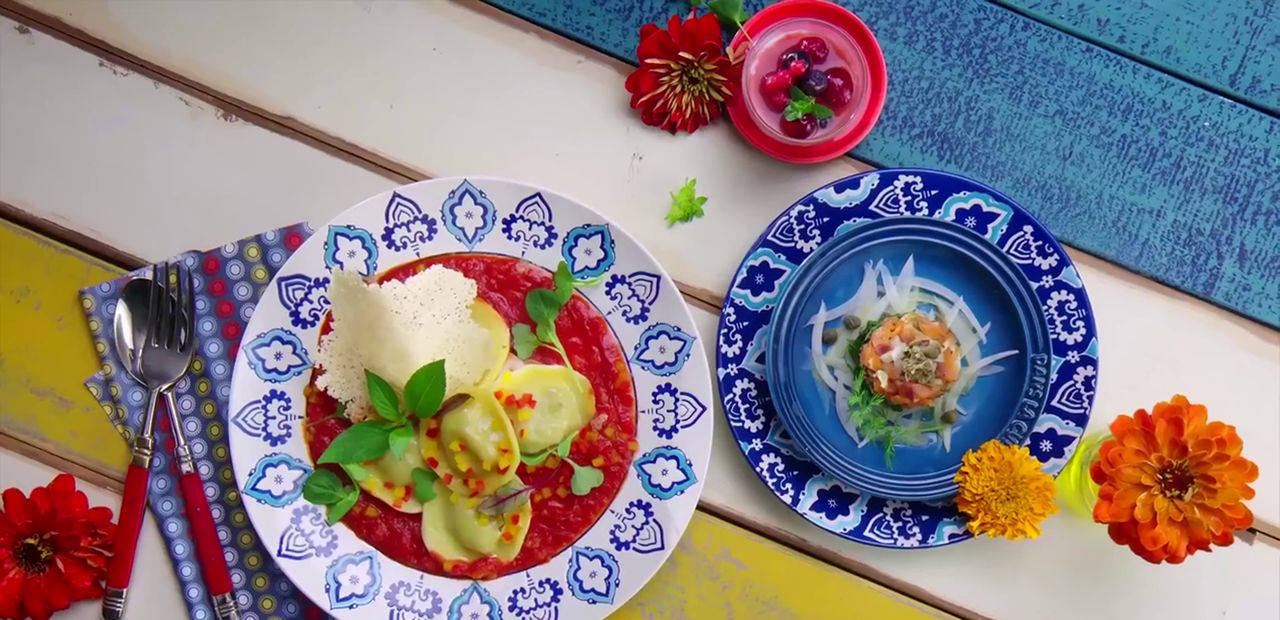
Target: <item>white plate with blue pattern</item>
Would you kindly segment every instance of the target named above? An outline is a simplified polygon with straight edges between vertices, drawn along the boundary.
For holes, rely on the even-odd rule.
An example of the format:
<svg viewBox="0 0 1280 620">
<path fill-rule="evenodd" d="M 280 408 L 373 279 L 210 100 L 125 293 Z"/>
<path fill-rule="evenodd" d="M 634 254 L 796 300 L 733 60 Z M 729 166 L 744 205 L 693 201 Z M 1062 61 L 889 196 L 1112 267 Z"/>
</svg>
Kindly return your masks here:
<svg viewBox="0 0 1280 620">
<path fill-rule="evenodd" d="M 371 198 L 342 213 L 303 244 L 280 270 L 254 310 L 236 359 L 230 401 L 229 440 L 237 484 L 254 527 L 282 571 L 316 604 L 337 618 L 533 620 L 602 618 L 635 594 L 670 555 L 695 510 L 709 462 L 713 422 L 707 410 L 713 398 L 708 362 L 687 307 L 673 281 L 641 246 L 615 224 L 582 204 L 550 191 L 511 181 L 475 177 L 431 180 L 404 186 Z M 622 487 L 609 508 L 583 536 L 544 564 L 486 582 L 429 575 L 390 560 L 342 525 L 326 526 L 320 509 L 301 499 L 302 486 L 313 467 L 301 431 L 306 388 L 328 301 L 325 293 L 331 268 L 355 269 L 368 276 L 423 257 L 460 252 L 480 252 L 514 256 L 552 270 L 563 259 L 579 279 L 604 277 L 599 285 L 580 290 L 605 317 L 628 357 L 636 400 L 638 447 Z"/>
</svg>

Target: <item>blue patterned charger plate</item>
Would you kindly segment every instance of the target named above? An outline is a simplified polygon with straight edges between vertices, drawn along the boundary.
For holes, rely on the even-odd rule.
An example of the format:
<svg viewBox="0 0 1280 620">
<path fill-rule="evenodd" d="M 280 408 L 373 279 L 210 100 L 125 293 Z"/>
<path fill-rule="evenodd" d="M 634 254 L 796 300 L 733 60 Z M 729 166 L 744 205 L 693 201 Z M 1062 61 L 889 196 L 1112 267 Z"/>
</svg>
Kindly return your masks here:
<svg viewBox="0 0 1280 620">
<path fill-rule="evenodd" d="M 956 494 L 954 478 L 963 453 L 995 437 L 1008 444 L 1021 444 L 1045 406 L 1050 360 L 1050 334 L 1033 289 L 1014 263 L 983 237 L 960 224 L 937 218 L 905 216 L 862 222 L 829 241 L 804 260 L 784 292 L 772 317 L 765 375 L 777 414 L 799 449 L 825 472 L 860 491 L 897 500 L 941 500 Z M 890 464 L 883 446 L 871 441 L 858 445 L 839 417 L 832 390 L 819 380 L 813 356 L 813 336 L 823 329 L 837 326 L 843 316 L 832 316 L 818 324 L 812 319 L 825 309 L 836 308 L 853 296 L 863 280 L 864 265 L 883 263 L 893 275 L 901 272 L 909 256 L 916 276 L 936 283 L 962 298 L 980 325 L 990 325 L 976 354 L 1014 353 L 998 362 L 1001 372 L 979 379 L 956 403 L 963 413 L 954 426 L 948 450 L 934 433 L 923 445 L 897 445 Z"/>
<path fill-rule="evenodd" d="M 709 462 L 713 420 L 705 414 L 712 397 L 709 366 L 689 312 L 673 281 L 638 243 L 617 226 L 585 206 L 550 191 L 510 181 L 480 178 L 423 181 L 377 195 L 343 212 L 304 243 L 279 270 L 254 309 L 235 361 L 231 388 L 229 441 L 236 485 L 245 498 L 246 512 L 278 566 L 303 593 L 334 617 L 409 620 L 603 618 L 635 594 L 671 554 L 695 510 Z M 578 279 L 600 279 L 598 284 L 579 290 L 604 316 L 627 354 L 637 400 L 637 448 L 626 480 L 607 511 L 581 538 L 547 562 L 529 570 L 482 582 L 439 577 L 393 562 L 342 525 L 326 526 L 321 509 L 301 498 L 303 485 L 313 470 L 301 429 L 312 362 L 328 300 L 329 271 L 343 267 L 369 276 L 422 257 L 457 252 L 480 252 L 518 257 L 553 271 L 562 259 Z"/>
<path fill-rule="evenodd" d="M 897 548 L 941 546 L 972 537 L 952 501 L 891 499 L 866 493 L 833 477 L 804 454 L 779 419 L 767 381 L 766 358 L 775 311 L 804 260 L 825 244 L 868 221 L 907 216 L 936 218 L 964 226 L 1016 264 L 1016 274 L 1034 294 L 1034 303 L 1049 336 L 1048 380 L 1028 392 L 1033 401 L 1046 401 L 1040 414 L 1013 415 L 1003 428 L 1012 430 L 1053 475 L 1064 466 L 1087 424 L 1096 389 L 1098 354 L 1096 332 L 1086 292 L 1074 265 L 1050 233 L 1011 199 L 976 181 L 934 170 L 888 169 L 847 177 L 823 187 L 800 199 L 775 219 L 748 252 L 734 276 L 722 310 L 718 334 L 717 377 L 727 421 L 742 452 L 759 477 L 780 500 L 814 524 L 844 538 L 876 546 Z"/>
</svg>

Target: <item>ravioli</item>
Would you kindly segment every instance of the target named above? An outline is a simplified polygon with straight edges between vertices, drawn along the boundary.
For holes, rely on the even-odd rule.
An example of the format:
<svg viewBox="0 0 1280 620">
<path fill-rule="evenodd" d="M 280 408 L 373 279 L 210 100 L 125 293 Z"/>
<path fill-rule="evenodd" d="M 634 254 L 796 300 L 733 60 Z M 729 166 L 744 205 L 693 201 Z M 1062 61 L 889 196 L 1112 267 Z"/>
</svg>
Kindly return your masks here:
<svg viewBox="0 0 1280 620">
<path fill-rule="evenodd" d="M 510 334 L 508 326 L 500 314 L 490 304 L 477 297 L 471 307 L 471 319 L 489 334 L 491 352 L 487 357 L 489 364 L 476 385 L 483 386 L 491 384 L 498 378 L 508 359 L 510 352 Z"/>
<path fill-rule="evenodd" d="M 381 458 L 361 464 L 370 476 L 359 483 L 360 488 L 398 511 L 412 514 L 421 513 L 423 504 L 414 498 L 412 483 L 412 473 L 415 468 L 426 468 L 425 463 L 421 454 L 419 440 L 415 437 L 408 445 L 401 459 L 388 450 Z"/>
<path fill-rule="evenodd" d="M 584 376 L 569 367 L 549 365 L 526 365 L 503 376 L 494 394 L 508 415 L 515 430 L 521 453 L 536 454 L 556 445 L 580 430 L 595 414 L 595 400 L 592 386 Z"/>
<path fill-rule="evenodd" d="M 423 541 L 430 550 L 445 561 L 471 561 L 484 557 L 495 557 L 504 562 L 512 560 L 520 551 L 532 520 L 532 506 L 528 501 L 508 514 L 488 515 L 467 506 L 465 501 L 450 498 L 449 489 L 440 480 L 435 483 L 436 498 L 428 501 L 423 508 L 421 525 Z"/>
<path fill-rule="evenodd" d="M 421 455 L 427 467 L 434 471 L 448 488 L 472 507 L 479 503 L 480 496 L 494 491 L 515 477 L 519 459 L 515 432 L 501 405 L 487 389 L 463 391 L 468 398 L 463 404 L 427 419 L 420 426 Z"/>
</svg>

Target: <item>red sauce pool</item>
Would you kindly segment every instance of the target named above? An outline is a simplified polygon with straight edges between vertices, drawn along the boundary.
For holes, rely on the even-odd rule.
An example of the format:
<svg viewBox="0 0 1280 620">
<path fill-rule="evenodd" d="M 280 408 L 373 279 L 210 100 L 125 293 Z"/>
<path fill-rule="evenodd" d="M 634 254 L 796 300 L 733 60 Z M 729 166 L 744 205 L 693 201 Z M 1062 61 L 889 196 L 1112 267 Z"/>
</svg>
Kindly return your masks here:
<svg viewBox="0 0 1280 620">
<path fill-rule="evenodd" d="M 527 484 L 550 481 L 533 494 L 531 526 L 520 552 L 510 563 L 487 557 L 473 562 L 443 562 L 426 547 L 421 537 L 421 515 L 401 513 L 363 492 L 355 506 L 341 521 L 359 537 L 390 558 L 412 568 L 437 575 L 478 579 L 489 579 L 530 568 L 549 560 L 584 534 L 608 508 L 625 480 L 636 449 L 636 402 L 625 354 L 603 317 L 581 294 L 575 294 L 557 318 L 556 329 L 575 369 L 591 381 L 596 401 L 596 417 L 580 432 L 569 455 L 578 464 L 593 464 L 604 473 L 604 483 L 585 496 L 577 497 L 568 490 L 573 469 L 552 456 L 540 468 L 521 465 L 516 474 Z M 554 288 L 548 271 L 517 258 L 484 254 L 451 254 L 431 257 L 403 264 L 378 276 L 378 281 L 402 280 L 430 266 L 439 265 L 455 270 L 478 282 L 478 295 L 487 302 L 511 325 L 520 322 L 532 324 L 525 310 L 525 296 L 532 288 Z M 311 458 L 315 461 L 337 435 L 351 425 L 344 420 L 324 419 L 336 412 L 337 402 L 315 386 L 315 374 L 307 390 L 307 424 L 305 433 Z M 532 361 L 547 364 L 562 364 L 557 354 L 543 347 L 534 353 Z M 328 333 L 328 316 L 321 332 Z"/>
</svg>

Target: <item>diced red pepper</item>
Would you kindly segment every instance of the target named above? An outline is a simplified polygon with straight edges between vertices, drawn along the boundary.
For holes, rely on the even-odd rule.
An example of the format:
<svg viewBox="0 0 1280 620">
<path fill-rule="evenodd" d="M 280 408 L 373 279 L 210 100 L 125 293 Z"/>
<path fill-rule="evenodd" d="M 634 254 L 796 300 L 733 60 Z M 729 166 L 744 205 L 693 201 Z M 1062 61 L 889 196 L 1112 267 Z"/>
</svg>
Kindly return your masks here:
<svg viewBox="0 0 1280 620">
<path fill-rule="evenodd" d="M 453 474 L 449 473 L 445 473 L 442 479 L 445 485 L 450 485 L 454 478 Z"/>
<path fill-rule="evenodd" d="M 426 463 L 430 468 L 435 469 L 439 467 L 439 461 L 434 457 L 430 457 L 426 459 Z"/>
</svg>

